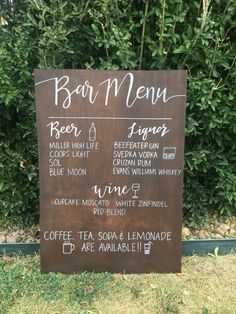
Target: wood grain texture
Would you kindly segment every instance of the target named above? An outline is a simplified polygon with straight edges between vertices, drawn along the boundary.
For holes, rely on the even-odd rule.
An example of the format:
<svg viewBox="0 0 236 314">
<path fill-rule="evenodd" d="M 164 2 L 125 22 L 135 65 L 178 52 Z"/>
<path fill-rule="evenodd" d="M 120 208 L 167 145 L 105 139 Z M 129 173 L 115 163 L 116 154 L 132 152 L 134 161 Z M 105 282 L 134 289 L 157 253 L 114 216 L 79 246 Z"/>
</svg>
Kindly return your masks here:
<svg viewBox="0 0 236 314">
<path fill-rule="evenodd" d="M 43 272 L 56 271 L 67 273 L 86 271 L 102 271 L 136 273 L 163 272 L 179 272 L 181 268 L 181 234 L 184 134 L 186 83 L 186 71 L 129 71 L 35 70 L 35 82 L 38 137 L 39 149 L 40 191 L 41 259 L 41 266 Z"/>
</svg>

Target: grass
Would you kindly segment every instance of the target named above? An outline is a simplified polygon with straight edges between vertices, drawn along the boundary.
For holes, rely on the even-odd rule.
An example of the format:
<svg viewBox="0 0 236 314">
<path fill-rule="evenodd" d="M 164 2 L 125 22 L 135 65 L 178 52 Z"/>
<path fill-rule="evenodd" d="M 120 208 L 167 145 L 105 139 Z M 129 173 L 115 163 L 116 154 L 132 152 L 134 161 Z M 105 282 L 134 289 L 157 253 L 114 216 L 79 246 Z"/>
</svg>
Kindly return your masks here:
<svg viewBox="0 0 236 314">
<path fill-rule="evenodd" d="M 236 300 L 235 296 L 236 286 L 236 254 L 231 254 L 224 256 L 201 256 L 183 257 L 182 274 L 162 274 L 128 275 L 104 273 L 97 274 L 93 273 L 84 273 L 73 275 L 66 275 L 51 273 L 42 275 L 39 270 L 39 257 L 1 257 L 0 262 L 0 313 L 21 314 L 36 313 L 51 314 L 95 313 L 136 314 L 155 313 L 159 314 L 176 313 L 199 313 L 203 314 L 212 313 L 227 314 L 236 313 Z"/>
</svg>

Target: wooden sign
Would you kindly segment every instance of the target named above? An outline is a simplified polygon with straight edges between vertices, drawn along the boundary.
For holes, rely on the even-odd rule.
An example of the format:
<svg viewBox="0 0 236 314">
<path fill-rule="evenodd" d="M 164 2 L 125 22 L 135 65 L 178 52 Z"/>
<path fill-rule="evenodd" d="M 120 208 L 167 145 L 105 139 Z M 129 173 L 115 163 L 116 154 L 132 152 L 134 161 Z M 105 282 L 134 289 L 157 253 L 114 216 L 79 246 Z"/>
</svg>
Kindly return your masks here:
<svg viewBox="0 0 236 314">
<path fill-rule="evenodd" d="M 185 108 L 186 90 L 186 71 L 109 71 L 87 70 L 35 70 L 35 80 L 39 153 L 40 185 L 41 267 L 43 272 L 52 272 L 72 273 L 85 271 L 138 273 L 161 272 L 181 272 L 181 224 Z"/>
</svg>

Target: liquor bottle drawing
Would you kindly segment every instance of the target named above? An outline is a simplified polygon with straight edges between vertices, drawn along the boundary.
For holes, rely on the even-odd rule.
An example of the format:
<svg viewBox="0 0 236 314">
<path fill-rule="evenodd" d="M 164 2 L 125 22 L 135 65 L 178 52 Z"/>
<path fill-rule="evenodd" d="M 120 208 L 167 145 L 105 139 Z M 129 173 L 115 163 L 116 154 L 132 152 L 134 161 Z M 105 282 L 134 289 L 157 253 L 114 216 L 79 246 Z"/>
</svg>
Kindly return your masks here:
<svg viewBox="0 0 236 314">
<path fill-rule="evenodd" d="M 96 128 L 94 123 L 91 123 L 91 126 L 89 130 L 89 141 L 95 141 L 96 139 Z"/>
<path fill-rule="evenodd" d="M 140 184 L 138 183 L 133 183 L 131 188 L 132 190 L 133 192 L 134 190 L 134 196 L 133 194 L 132 198 L 137 199 L 138 198 L 137 193 L 140 189 Z"/>
</svg>

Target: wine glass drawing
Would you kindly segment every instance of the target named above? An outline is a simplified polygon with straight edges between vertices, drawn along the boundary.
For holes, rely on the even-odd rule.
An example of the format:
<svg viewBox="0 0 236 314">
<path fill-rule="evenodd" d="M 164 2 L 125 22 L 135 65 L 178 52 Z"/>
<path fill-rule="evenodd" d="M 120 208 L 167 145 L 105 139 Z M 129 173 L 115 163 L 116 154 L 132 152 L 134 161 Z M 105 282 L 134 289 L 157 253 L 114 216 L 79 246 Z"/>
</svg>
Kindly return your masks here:
<svg viewBox="0 0 236 314">
<path fill-rule="evenodd" d="M 134 193 L 134 196 L 133 194 L 132 198 L 137 199 L 138 198 L 137 193 L 140 189 L 140 184 L 138 183 L 133 183 L 131 188 Z"/>
</svg>

